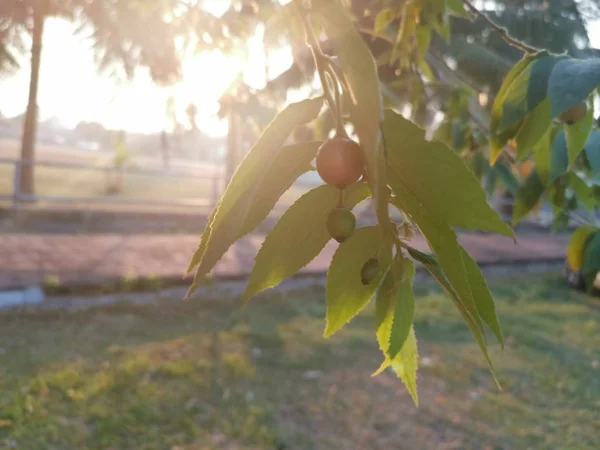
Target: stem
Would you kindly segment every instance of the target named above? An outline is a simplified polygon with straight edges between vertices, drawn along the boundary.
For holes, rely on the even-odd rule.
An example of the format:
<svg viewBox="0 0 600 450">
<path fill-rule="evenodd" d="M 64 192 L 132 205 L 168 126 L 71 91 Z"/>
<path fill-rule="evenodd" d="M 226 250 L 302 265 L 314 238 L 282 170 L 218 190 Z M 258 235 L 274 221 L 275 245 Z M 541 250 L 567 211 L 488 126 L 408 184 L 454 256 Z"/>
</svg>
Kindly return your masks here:
<svg viewBox="0 0 600 450">
<path fill-rule="evenodd" d="M 526 44 L 516 39 L 511 37 L 508 33 L 506 29 L 497 24 L 490 19 L 473 5 L 470 0 L 463 0 L 464 5 L 473 13 L 477 16 L 481 18 L 489 24 L 495 31 L 499 33 L 504 40 L 510 45 L 519 49 L 526 53 L 534 53 L 539 50 Z"/>
<path fill-rule="evenodd" d="M 336 105 L 327 81 L 325 70 L 326 65 L 328 60 L 327 56 L 323 54 L 313 28 L 303 7 L 297 2 L 295 4 L 305 32 L 305 38 L 307 46 L 310 48 L 324 93 L 327 102 L 329 106 L 330 110 L 336 121 L 336 125 L 341 119 L 341 117 L 336 117 Z"/>
</svg>

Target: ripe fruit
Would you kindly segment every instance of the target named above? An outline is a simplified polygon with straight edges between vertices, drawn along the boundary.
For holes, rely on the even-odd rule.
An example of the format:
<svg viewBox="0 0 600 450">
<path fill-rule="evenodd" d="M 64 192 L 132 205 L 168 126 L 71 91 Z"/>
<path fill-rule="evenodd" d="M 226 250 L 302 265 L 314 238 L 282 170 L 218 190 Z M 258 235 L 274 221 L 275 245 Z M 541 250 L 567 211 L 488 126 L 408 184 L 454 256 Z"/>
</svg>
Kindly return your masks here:
<svg viewBox="0 0 600 450">
<path fill-rule="evenodd" d="M 327 229 L 331 237 L 335 239 L 337 242 L 342 243 L 352 235 L 355 229 L 356 223 L 356 219 L 351 210 L 343 207 L 337 207 L 330 212 L 327 221 Z"/>
<path fill-rule="evenodd" d="M 358 144 L 347 137 L 336 137 L 328 140 L 319 148 L 316 159 L 316 167 L 320 177 L 328 184 L 343 190 L 347 186 L 359 180 L 364 170 L 364 160 L 362 150 Z"/>
<path fill-rule="evenodd" d="M 572 125 L 574 123 L 579 121 L 584 118 L 588 110 L 586 102 L 581 103 L 576 105 L 562 112 L 559 116 L 560 120 L 568 125 Z"/>
<path fill-rule="evenodd" d="M 369 258 L 371 259 L 367 260 L 361 269 L 361 281 L 363 285 L 368 285 L 376 278 L 379 271 L 379 263 L 378 259 L 374 258 Z"/>
</svg>

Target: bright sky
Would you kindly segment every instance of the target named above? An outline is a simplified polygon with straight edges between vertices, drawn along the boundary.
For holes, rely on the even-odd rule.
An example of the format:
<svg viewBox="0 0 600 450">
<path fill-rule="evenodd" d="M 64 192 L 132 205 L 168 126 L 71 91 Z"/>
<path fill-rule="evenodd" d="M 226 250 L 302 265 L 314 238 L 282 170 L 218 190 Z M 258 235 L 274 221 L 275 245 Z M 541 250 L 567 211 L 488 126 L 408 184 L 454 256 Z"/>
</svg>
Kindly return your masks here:
<svg viewBox="0 0 600 450">
<path fill-rule="evenodd" d="M 140 132 L 154 132 L 162 130 L 166 125 L 165 113 L 167 96 L 174 95 L 178 112 L 182 118 L 189 103 L 194 102 L 198 108 L 198 124 L 203 131 L 214 136 L 225 135 L 228 125 L 216 117 L 218 106 L 217 100 L 236 77 L 240 70 L 244 71 L 245 82 L 258 88 L 264 83 L 265 71 L 265 57 L 262 47 L 260 33 L 248 42 L 248 59 L 232 56 L 226 56 L 218 52 L 205 53 L 186 59 L 183 64 L 183 80 L 174 88 L 161 88 L 154 86 L 145 70 L 139 70 L 132 82 L 119 84 L 112 79 L 97 73 L 90 47 L 90 42 L 73 35 L 74 26 L 69 23 L 58 19 L 47 20 L 45 32 L 39 96 L 38 101 L 41 119 L 55 117 L 68 126 L 74 126 L 80 121 L 97 121 L 109 128 Z M 22 113 L 26 105 L 29 79 L 29 64 L 25 56 L 20 71 L 14 76 L 0 79 L 0 112 L 7 116 L 12 116 Z M 272 71 L 279 72 L 291 63 L 292 57 L 289 51 L 283 50 L 269 55 L 269 66 Z M 590 26 L 590 36 L 594 47 L 600 47 L 600 23 Z"/>
</svg>

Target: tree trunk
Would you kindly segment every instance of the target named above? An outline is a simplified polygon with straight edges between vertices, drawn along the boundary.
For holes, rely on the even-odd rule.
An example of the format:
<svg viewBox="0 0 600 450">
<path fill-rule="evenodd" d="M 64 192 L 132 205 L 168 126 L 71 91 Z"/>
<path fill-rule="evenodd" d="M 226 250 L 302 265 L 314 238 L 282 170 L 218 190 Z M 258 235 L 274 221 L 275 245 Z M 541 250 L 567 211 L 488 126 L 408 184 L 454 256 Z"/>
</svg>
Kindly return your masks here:
<svg viewBox="0 0 600 450">
<path fill-rule="evenodd" d="M 21 160 L 33 161 L 35 157 L 35 148 L 37 121 L 37 99 L 39 82 L 42 45 L 42 40 L 45 18 L 43 12 L 40 7 L 33 7 L 33 22 L 31 56 L 31 66 L 29 95 L 24 124 L 21 151 Z M 34 166 L 30 163 L 21 165 L 20 194 L 34 194 Z"/>
</svg>

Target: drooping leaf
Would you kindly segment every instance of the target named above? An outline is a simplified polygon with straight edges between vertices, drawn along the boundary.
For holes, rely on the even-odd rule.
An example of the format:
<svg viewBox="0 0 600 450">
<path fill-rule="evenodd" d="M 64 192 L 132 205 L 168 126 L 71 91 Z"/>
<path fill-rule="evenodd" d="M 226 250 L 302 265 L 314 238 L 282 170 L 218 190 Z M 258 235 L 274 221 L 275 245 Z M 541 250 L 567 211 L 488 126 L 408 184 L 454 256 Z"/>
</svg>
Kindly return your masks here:
<svg viewBox="0 0 600 450">
<path fill-rule="evenodd" d="M 588 237 L 584 251 L 582 269 L 583 275 L 588 289 L 591 289 L 598 273 L 600 270 L 600 231 L 596 231 Z"/>
<path fill-rule="evenodd" d="M 565 173 L 568 169 L 569 159 L 566 134 L 563 130 L 559 130 L 556 134 L 552 143 L 550 158 L 549 182 L 552 182 Z"/>
<path fill-rule="evenodd" d="M 535 167 L 545 185 L 548 181 L 550 173 L 552 146 L 555 137 L 558 131 L 562 131 L 562 127 L 558 128 L 551 127 L 546 132 L 542 138 L 538 142 L 533 149 L 535 166 Z M 566 142 L 565 144 L 565 150 L 566 148 Z"/>
<path fill-rule="evenodd" d="M 585 149 L 587 158 L 590 164 L 593 176 L 600 173 L 600 130 L 596 129 L 592 130 L 589 136 L 585 145 Z"/>
<path fill-rule="evenodd" d="M 389 169 L 388 181 L 392 187 L 400 185 L 401 191 L 408 190 L 418 199 L 418 203 L 439 221 L 450 226 L 493 231 L 509 236 L 513 236 L 512 230 L 488 204 L 485 194 L 473 174 L 455 152 L 442 143 L 426 141 L 423 130 L 393 111 L 386 111 L 386 117 L 383 126 L 384 135 L 387 144 Z"/>
<path fill-rule="evenodd" d="M 482 274 L 475 260 L 461 247 L 463 260 L 469 283 L 476 306 L 480 316 L 489 328 L 494 334 L 500 344 L 504 347 L 504 341 L 502 331 L 498 319 L 493 298 L 490 292 L 485 279 Z"/>
<path fill-rule="evenodd" d="M 573 191 L 577 200 L 583 204 L 588 210 L 592 210 L 596 205 L 596 201 L 593 194 L 593 189 L 582 179 L 575 173 L 571 172 L 568 177 L 569 184 Z"/>
<path fill-rule="evenodd" d="M 393 267 L 389 270 L 377 292 L 376 303 L 377 337 L 382 351 L 389 359 L 394 359 L 401 349 L 407 338 L 413 322 L 415 303 L 412 286 L 415 273 L 414 263 L 401 257 L 393 261 Z"/>
<path fill-rule="evenodd" d="M 546 98 L 536 106 L 536 107 L 526 118 L 520 128 L 515 138 L 517 143 L 517 160 L 521 162 L 530 152 L 534 151 L 535 146 L 545 134 L 550 126 L 551 121 L 550 114 L 550 100 Z"/>
<path fill-rule="evenodd" d="M 504 185 L 511 194 L 516 194 L 518 189 L 518 182 L 515 176 L 510 167 L 503 163 L 499 161 L 494 166 L 497 172 L 497 174 L 502 181 Z"/>
<path fill-rule="evenodd" d="M 380 128 L 383 117 L 383 103 L 376 63 L 368 47 L 356 29 L 346 10 L 334 0 L 322 0 L 312 5 L 321 19 L 320 23 L 338 55 L 351 100 L 350 115 L 362 148 L 365 153 L 368 178 L 368 182 L 371 187 L 373 199 L 377 216 L 387 239 L 393 231 L 389 225 L 387 200 L 388 196 L 384 154 L 381 144 L 381 132 Z"/>
<path fill-rule="evenodd" d="M 276 285 L 285 279 L 293 275 L 316 257 L 330 239 L 326 226 L 327 218 L 331 210 L 336 207 L 340 193 L 335 187 L 324 185 L 307 192 L 289 208 L 282 216 L 266 238 L 255 260 L 255 264 L 243 297 L 244 301 L 263 291 Z M 347 188 L 344 203 L 345 207 L 352 208 L 369 195 L 370 191 L 366 183 L 359 183 Z"/>
<path fill-rule="evenodd" d="M 198 267 L 190 293 L 214 266 L 232 244 L 236 240 L 252 230 L 266 217 L 281 195 L 299 175 L 306 171 L 318 148 L 318 142 L 289 147 L 282 147 L 284 143 L 295 127 L 314 119 L 322 107 L 322 99 L 311 99 L 290 105 L 275 118 L 267 128 L 257 143 L 243 160 L 234 175 L 202 235 L 199 248 L 193 256 L 189 270 Z"/>
<path fill-rule="evenodd" d="M 381 226 L 372 226 L 358 229 L 346 242 L 339 246 L 333 258 L 327 274 L 326 293 L 326 299 L 327 303 L 325 337 L 329 337 L 341 328 L 348 322 L 365 306 L 376 291 L 392 261 L 392 247 L 390 242 L 383 239 Z M 361 270 L 364 264 L 371 258 L 376 258 L 379 262 L 379 270 L 377 276 L 366 286 L 361 280 Z"/>
<path fill-rule="evenodd" d="M 564 124 L 568 152 L 569 166 L 571 167 L 574 163 L 576 158 L 583 149 L 591 131 L 594 118 L 594 112 L 593 103 L 588 106 L 587 113 L 583 119 L 571 125 Z"/>
<path fill-rule="evenodd" d="M 544 191 L 544 185 L 540 176 L 536 170 L 533 170 L 525 180 L 518 190 L 515 205 L 513 211 L 513 216 L 512 223 L 515 224 L 528 214 L 536 205 L 539 201 Z"/>
<path fill-rule="evenodd" d="M 418 353 L 416 336 L 414 330 L 412 326 L 401 350 L 391 362 L 387 356 L 379 369 L 372 375 L 377 375 L 383 372 L 387 368 L 391 366 L 396 375 L 400 378 L 407 388 L 416 406 L 418 406 L 417 379 L 418 357 Z"/>
<path fill-rule="evenodd" d="M 567 250 L 567 262 L 571 271 L 577 271 L 582 268 L 584 260 L 584 253 L 585 245 L 588 241 L 591 234 L 597 231 L 597 228 L 589 225 L 585 225 L 576 229 L 571 236 Z"/>
<path fill-rule="evenodd" d="M 559 61 L 551 73 L 548 85 L 548 93 L 551 103 L 551 107 L 552 117 L 556 117 L 564 111 L 580 103 L 585 101 L 592 92 L 600 83 L 600 59 L 591 59 L 583 60 L 570 58 Z"/>
</svg>

